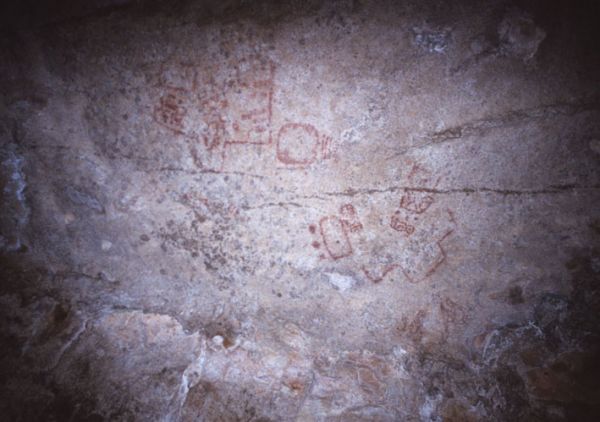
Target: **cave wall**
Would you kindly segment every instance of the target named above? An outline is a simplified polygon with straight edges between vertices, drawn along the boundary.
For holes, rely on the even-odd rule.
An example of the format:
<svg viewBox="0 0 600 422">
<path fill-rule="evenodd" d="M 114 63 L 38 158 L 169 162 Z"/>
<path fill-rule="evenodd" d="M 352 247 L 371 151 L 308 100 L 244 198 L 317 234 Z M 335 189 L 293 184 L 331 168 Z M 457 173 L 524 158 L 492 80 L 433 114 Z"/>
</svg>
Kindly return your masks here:
<svg viewBox="0 0 600 422">
<path fill-rule="evenodd" d="M 6 420 L 84 421 L 117 420 L 230 421 L 586 421 L 600 416 L 599 347 L 600 113 L 597 8 L 592 2 L 491 1 L 487 2 L 393 1 L 280 2 L 258 1 L 110 1 L 13 3 L 3 12 L 0 46 L 0 260 L 0 412 Z"/>
</svg>

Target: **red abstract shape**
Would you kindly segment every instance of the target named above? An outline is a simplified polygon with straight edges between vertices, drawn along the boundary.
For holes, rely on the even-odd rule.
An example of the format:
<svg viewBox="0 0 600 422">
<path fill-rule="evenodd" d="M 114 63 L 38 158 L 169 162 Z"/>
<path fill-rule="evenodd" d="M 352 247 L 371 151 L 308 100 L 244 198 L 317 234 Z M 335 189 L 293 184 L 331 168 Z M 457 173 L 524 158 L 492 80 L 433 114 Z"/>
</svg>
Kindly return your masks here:
<svg viewBox="0 0 600 422">
<path fill-rule="evenodd" d="M 376 275 L 368 270 L 363 265 L 362 270 L 365 275 L 370 281 L 374 283 L 378 283 L 382 281 L 390 272 L 399 267 L 400 266 L 396 264 L 392 264 L 385 267 L 382 272 L 378 275 Z"/>
<path fill-rule="evenodd" d="M 342 221 L 345 227 L 348 230 L 353 233 L 363 230 L 363 224 L 359 221 L 358 216 L 354 207 L 352 204 L 345 204 L 340 207 L 340 214 L 342 217 Z"/>
<path fill-rule="evenodd" d="M 332 259 L 337 260 L 344 257 L 350 256 L 353 252 L 352 246 L 349 239 L 342 221 L 337 217 L 331 216 L 329 217 L 324 217 L 319 221 L 320 230 L 323 240 L 326 249 Z"/>
<path fill-rule="evenodd" d="M 434 198 L 430 195 L 422 196 L 414 192 L 406 192 L 402 197 L 400 203 L 400 207 L 417 214 L 421 214 L 425 212 L 434 202 Z"/>
<path fill-rule="evenodd" d="M 439 239 L 435 244 L 438 252 L 432 261 L 424 265 L 424 268 L 416 270 L 413 268 L 405 268 L 401 266 L 400 267 L 407 280 L 412 283 L 417 283 L 427 278 L 433 274 L 446 259 L 447 255 L 442 243 L 445 239 L 453 233 L 452 229 Z"/>
<path fill-rule="evenodd" d="M 314 162 L 317 156 L 317 148 L 319 144 L 319 135 L 316 129 L 312 125 L 296 123 L 289 123 L 282 126 L 279 131 L 277 138 L 276 155 L 279 161 L 287 165 L 306 166 Z"/>
<path fill-rule="evenodd" d="M 159 103 L 154 108 L 153 113 L 153 117 L 156 122 L 178 133 L 183 134 L 183 121 L 187 113 L 187 110 L 185 106 L 184 93 L 182 90 L 176 89 L 171 89 L 159 99 Z"/>
<path fill-rule="evenodd" d="M 399 232 L 404 232 L 408 236 L 409 236 L 415 232 L 415 227 L 399 217 L 396 212 L 396 215 L 392 215 L 390 223 L 391 228 Z"/>
</svg>

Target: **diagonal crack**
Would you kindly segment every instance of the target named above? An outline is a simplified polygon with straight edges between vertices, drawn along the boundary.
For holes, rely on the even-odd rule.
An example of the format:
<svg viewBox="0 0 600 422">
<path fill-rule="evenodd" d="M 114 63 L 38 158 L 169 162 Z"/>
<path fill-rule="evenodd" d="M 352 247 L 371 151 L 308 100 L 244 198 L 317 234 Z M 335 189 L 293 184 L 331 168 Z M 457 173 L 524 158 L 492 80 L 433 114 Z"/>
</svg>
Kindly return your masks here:
<svg viewBox="0 0 600 422">
<path fill-rule="evenodd" d="M 267 208 L 278 207 L 282 207 L 286 209 L 290 206 L 298 208 L 306 207 L 305 206 L 296 202 L 268 202 L 270 203 L 266 203 L 254 206 L 250 206 L 246 205 L 241 207 L 241 209 L 246 210 L 260 209 Z"/>
<path fill-rule="evenodd" d="M 571 116 L 583 112 L 600 110 L 600 99 L 593 96 L 593 98 L 570 103 L 558 103 L 511 111 L 501 115 L 487 117 L 469 122 L 440 131 L 431 132 L 423 135 L 417 135 L 415 138 L 422 143 L 398 149 L 387 160 L 393 159 L 412 150 L 424 149 L 430 146 L 444 143 L 473 136 L 480 136 L 494 129 L 506 126 L 512 126 L 529 120 L 538 119 L 547 119 L 556 116 Z"/>
<path fill-rule="evenodd" d="M 81 325 L 69 340 L 62 345 L 59 352 L 54 361 L 48 370 L 53 370 L 58 367 L 63 357 L 66 353 L 68 349 L 70 349 L 73 344 L 77 342 L 77 341 L 88 328 L 89 319 L 83 320 Z"/>
<path fill-rule="evenodd" d="M 350 189 L 340 192 L 323 192 L 322 195 L 333 196 L 341 196 L 348 197 L 395 192 L 399 191 L 406 192 L 417 192 L 435 194 L 462 194 L 489 193 L 507 196 L 516 195 L 529 195 L 552 194 L 577 191 L 578 190 L 596 190 L 600 189 L 600 185 L 590 185 L 586 186 L 570 185 L 552 185 L 544 188 L 534 189 L 502 189 L 486 187 L 471 187 L 444 189 L 408 186 L 393 186 L 381 189 Z"/>
</svg>

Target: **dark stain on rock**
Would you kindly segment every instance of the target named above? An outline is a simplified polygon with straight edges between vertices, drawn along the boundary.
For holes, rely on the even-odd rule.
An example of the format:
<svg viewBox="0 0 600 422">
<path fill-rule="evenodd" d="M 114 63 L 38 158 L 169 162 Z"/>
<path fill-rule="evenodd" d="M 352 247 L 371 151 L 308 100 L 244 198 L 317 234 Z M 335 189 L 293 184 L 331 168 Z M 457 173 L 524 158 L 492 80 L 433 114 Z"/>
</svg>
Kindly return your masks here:
<svg viewBox="0 0 600 422">
<path fill-rule="evenodd" d="M 501 403 L 498 407 L 501 420 L 526 420 L 528 412 L 529 404 L 528 394 L 527 394 L 524 381 L 519 375 L 515 368 L 508 366 L 501 366 L 492 372 L 493 376 L 497 383 L 502 394 Z"/>
<path fill-rule="evenodd" d="M 590 224 L 590 227 L 595 235 L 600 235 L 600 219 L 595 219 L 597 220 L 593 220 Z"/>
<path fill-rule="evenodd" d="M 509 289 L 508 294 L 508 300 L 510 304 L 515 305 L 521 304 L 524 303 L 523 292 L 521 287 L 519 286 L 514 286 Z"/>
<path fill-rule="evenodd" d="M 69 321 L 68 319 L 70 312 L 68 308 L 59 303 L 55 305 L 46 322 L 46 326 L 42 332 L 39 336 L 36 343 L 38 344 L 42 344 L 59 335 L 63 331 L 67 328 Z"/>
<path fill-rule="evenodd" d="M 235 344 L 229 337 L 225 336 L 223 336 L 223 345 L 225 348 L 229 348 Z"/>
</svg>

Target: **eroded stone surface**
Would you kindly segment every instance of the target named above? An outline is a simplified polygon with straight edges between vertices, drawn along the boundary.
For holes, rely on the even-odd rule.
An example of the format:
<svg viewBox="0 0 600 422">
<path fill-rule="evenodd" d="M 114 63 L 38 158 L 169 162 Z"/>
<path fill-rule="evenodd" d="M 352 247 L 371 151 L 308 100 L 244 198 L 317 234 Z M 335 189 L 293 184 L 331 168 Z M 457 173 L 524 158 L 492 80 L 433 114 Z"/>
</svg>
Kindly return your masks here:
<svg viewBox="0 0 600 422">
<path fill-rule="evenodd" d="M 544 2 L 465 4 L 341 1 L 283 5 L 275 2 L 182 2 L 167 6 L 149 2 L 106 1 L 70 8 L 57 7 L 45 17 L 19 12 L 4 26 L 8 35 L 1 43 L 0 184 L 1 319 L 2 416 L 9 420 L 366 421 L 595 420 L 599 412 L 598 360 L 600 189 L 598 58 L 591 12 L 561 4 L 549 9 Z"/>
</svg>

